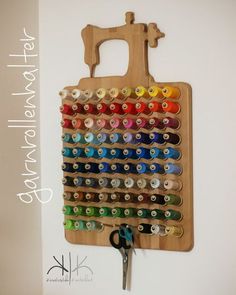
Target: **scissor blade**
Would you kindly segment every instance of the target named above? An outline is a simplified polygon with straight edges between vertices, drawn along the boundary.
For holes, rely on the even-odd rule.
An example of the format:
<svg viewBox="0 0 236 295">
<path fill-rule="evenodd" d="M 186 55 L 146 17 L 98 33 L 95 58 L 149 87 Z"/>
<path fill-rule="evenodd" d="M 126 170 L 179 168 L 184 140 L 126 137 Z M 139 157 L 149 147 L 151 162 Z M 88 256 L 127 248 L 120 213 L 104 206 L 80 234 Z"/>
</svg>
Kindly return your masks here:
<svg viewBox="0 0 236 295">
<path fill-rule="evenodd" d="M 122 254 L 123 262 L 123 290 L 126 290 L 127 281 L 128 265 L 128 255 L 126 252 L 123 256 Z"/>
</svg>

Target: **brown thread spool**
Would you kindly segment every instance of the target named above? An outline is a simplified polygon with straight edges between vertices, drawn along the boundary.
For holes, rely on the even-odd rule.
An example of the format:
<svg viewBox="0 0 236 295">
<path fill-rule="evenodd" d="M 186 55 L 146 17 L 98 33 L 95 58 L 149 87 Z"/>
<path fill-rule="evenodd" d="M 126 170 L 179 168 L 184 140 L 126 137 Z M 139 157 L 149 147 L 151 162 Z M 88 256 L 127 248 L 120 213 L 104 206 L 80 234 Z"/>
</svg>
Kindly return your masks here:
<svg viewBox="0 0 236 295">
<path fill-rule="evenodd" d="M 120 194 L 116 193 L 112 193 L 110 196 L 111 201 L 114 202 L 119 202 L 121 197 Z"/>
<path fill-rule="evenodd" d="M 75 192 L 73 196 L 76 202 L 77 201 L 84 201 L 84 193 L 82 192 Z"/>
<path fill-rule="evenodd" d="M 141 189 L 144 189 L 149 187 L 149 184 L 147 180 L 143 178 L 141 178 L 137 180 L 137 187 Z"/>
<path fill-rule="evenodd" d="M 74 201 L 74 197 L 72 192 L 64 192 L 63 195 L 64 200 L 70 201 Z"/>
<path fill-rule="evenodd" d="M 86 99 L 92 99 L 92 98 L 96 99 L 97 97 L 96 98 L 96 94 L 93 90 L 87 89 L 84 91 L 84 97 L 85 95 Z"/>
<path fill-rule="evenodd" d="M 182 226 L 166 226 L 165 231 L 167 235 L 171 235 L 177 237 L 181 237 L 183 235 L 184 231 Z"/>
<path fill-rule="evenodd" d="M 86 201 L 91 202 L 98 202 L 99 201 L 98 197 L 96 193 L 86 193 L 85 196 Z"/>
<path fill-rule="evenodd" d="M 141 194 L 137 196 L 137 199 L 139 203 L 148 203 L 149 199 L 149 196 L 146 194 Z"/>
<path fill-rule="evenodd" d="M 180 181 L 170 180 L 172 179 L 168 179 L 164 181 L 164 188 L 167 190 L 171 190 L 180 191 L 182 187 L 182 183 Z"/>
<path fill-rule="evenodd" d="M 98 198 L 100 202 L 108 202 L 109 200 L 109 194 L 107 193 L 99 193 Z"/>
<path fill-rule="evenodd" d="M 124 201 L 127 202 L 132 202 L 134 200 L 134 196 L 130 194 L 125 194 L 124 197 Z"/>
<path fill-rule="evenodd" d="M 180 143 L 180 136 L 177 134 L 169 132 L 165 133 L 163 135 L 164 140 L 169 143 L 174 144 L 176 145 Z"/>
</svg>

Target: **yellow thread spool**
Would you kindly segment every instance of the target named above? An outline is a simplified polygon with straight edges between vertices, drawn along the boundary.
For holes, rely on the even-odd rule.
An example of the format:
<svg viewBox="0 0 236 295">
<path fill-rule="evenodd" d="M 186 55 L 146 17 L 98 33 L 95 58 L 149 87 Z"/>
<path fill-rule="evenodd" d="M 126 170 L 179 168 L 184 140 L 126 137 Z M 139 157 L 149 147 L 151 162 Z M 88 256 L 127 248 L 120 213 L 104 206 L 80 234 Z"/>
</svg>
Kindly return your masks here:
<svg viewBox="0 0 236 295">
<path fill-rule="evenodd" d="M 144 87 L 142 86 L 137 86 L 135 90 L 136 95 L 139 97 L 141 97 L 148 98 L 149 96 L 148 90 Z"/>
<path fill-rule="evenodd" d="M 156 86 L 151 86 L 150 88 L 149 86 L 148 92 L 151 98 L 152 97 L 162 98 L 164 97 L 162 91 L 162 89 Z"/>
<path fill-rule="evenodd" d="M 135 89 L 133 89 L 129 87 L 124 87 L 121 91 L 121 92 L 125 98 L 129 98 L 128 97 L 132 98 L 136 98 L 137 96 L 134 90 Z"/>
<path fill-rule="evenodd" d="M 180 94 L 180 89 L 176 87 L 169 86 L 165 86 L 162 90 L 162 93 L 164 97 L 169 98 L 175 98 L 175 99 L 179 98 L 181 93 Z"/>
<path fill-rule="evenodd" d="M 165 231 L 165 232 L 167 235 L 171 235 L 177 237 L 181 237 L 183 235 L 183 231 L 184 232 L 182 227 L 172 226 L 166 226 Z"/>
</svg>

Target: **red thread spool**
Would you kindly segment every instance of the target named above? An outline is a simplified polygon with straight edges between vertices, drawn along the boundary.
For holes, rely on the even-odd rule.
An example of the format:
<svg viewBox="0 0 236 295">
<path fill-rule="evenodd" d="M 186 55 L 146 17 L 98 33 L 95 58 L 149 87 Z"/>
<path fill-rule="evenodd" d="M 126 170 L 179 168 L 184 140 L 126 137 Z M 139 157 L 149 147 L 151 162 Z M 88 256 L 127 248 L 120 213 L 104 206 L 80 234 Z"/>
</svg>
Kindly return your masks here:
<svg viewBox="0 0 236 295">
<path fill-rule="evenodd" d="M 110 114 L 111 114 L 111 109 L 110 111 L 109 105 L 108 105 L 104 103 L 100 103 L 97 105 L 97 109 L 99 113 Z"/>
<path fill-rule="evenodd" d="M 72 106 L 67 104 L 63 104 L 60 108 L 60 112 L 64 114 L 71 115 L 72 115 L 76 112 L 72 109 Z"/>
<path fill-rule="evenodd" d="M 125 113 L 132 114 L 136 115 L 134 114 L 137 114 L 137 109 L 136 111 L 135 104 L 133 103 L 124 103 L 122 106 L 122 108 L 124 112 Z"/>
<path fill-rule="evenodd" d="M 84 110 L 87 112 L 85 113 L 96 114 L 98 113 L 97 107 L 96 109 L 96 105 L 89 103 L 84 105 Z"/>
<path fill-rule="evenodd" d="M 175 129 L 179 128 L 180 124 L 180 121 L 177 119 L 169 117 L 167 117 L 163 119 L 163 125 L 164 123 L 165 127 L 169 127 L 170 128 Z"/>
<path fill-rule="evenodd" d="M 141 117 L 137 119 L 136 118 L 136 123 L 138 128 L 146 128 L 146 129 L 150 127 L 149 121 L 145 118 Z"/>
<path fill-rule="evenodd" d="M 150 113 L 150 109 L 149 109 L 147 104 L 143 102 L 139 102 L 135 104 L 135 106 L 137 113 L 143 113 L 148 114 Z"/>
<path fill-rule="evenodd" d="M 180 105 L 177 103 L 170 101 L 166 100 L 168 101 L 164 101 L 162 104 L 162 107 L 164 111 L 164 112 L 177 113 L 180 111 Z"/>
<path fill-rule="evenodd" d="M 111 104 L 110 105 L 110 109 L 112 112 L 113 113 L 120 114 L 124 114 L 124 112 L 122 108 L 122 104 L 117 103 L 113 103 Z"/>
<path fill-rule="evenodd" d="M 157 118 L 151 118 L 149 119 L 149 123 L 152 129 L 153 128 L 155 127 L 159 129 L 163 129 L 165 126 L 161 120 Z"/>
<path fill-rule="evenodd" d="M 63 119 L 61 122 L 61 126 L 64 128 L 68 128 L 73 129 L 73 127 L 72 120 L 67 119 Z"/>
<path fill-rule="evenodd" d="M 152 101 L 154 102 L 150 102 L 148 105 L 148 109 L 149 108 L 151 112 L 163 112 L 162 104 L 156 101 Z"/>
<path fill-rule="evenodd" d="M 107 130 L 111 129 L 111 127 L 109 121 L 104 119 L 98 119 L 96 122 L 96 124 L 98 128 L 99 129 L 103 129 L 101 128 L 107 129 L 109 129 Z"/>
<path fill-rule="evenodd" d="M 73 103 L 72 108 L 75 113 L 80 113 L 81 114 L 85 113 L 84 108 L 84 106 L 82 104 L 78 103 L 75 104 L 74 105 Z"/>
<path fill-rule="evenodd" d="M 72 124 L 75 130 L 76 129 L 84 129 L 85 128 L 84 123 L 84 121 L 80 119 L 74 119 L 73 121 L 72 119 Z"/>
</svg>

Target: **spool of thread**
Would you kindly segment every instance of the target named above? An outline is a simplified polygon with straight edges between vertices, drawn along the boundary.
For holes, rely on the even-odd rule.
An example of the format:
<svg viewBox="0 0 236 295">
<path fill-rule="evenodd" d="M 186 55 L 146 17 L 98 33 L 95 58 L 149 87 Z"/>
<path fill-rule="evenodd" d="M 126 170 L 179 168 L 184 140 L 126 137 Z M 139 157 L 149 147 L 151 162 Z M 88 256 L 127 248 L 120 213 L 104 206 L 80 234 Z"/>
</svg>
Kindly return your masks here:
<svg viewBox="0 0 236 295">
<path fill-rule="evenodd" d="M 164 144 L 165 142 L 165 141 L 164 137 L 162 133 L 152 132 L 151 134 L 150 132 L 149 138 L 152 144 L 153 143 Z"/>
<path fill-rule="evenodd" d="M 73 127 L 72 120 L 66 119 L 64 118 L 61 122 L 61 126 L 64 128 L 69 129 L 73 129 Z"/>
<path fill-rule="evenodd" d="M 179 175 L 182 173 L 182 167 L 176 164 L 170 163 L 168 163 L 164 165 L 165 172 L 168 174 L 172 174 Z"/>
<path fill-rule="evenodd" d="M 137 86 L 135 90 L 136 95 L 139 97 L 149 98 L 149 94 L 147 89 L 144 87 L 140 85 L 141 86 Z"/>
<path fill-rule="evenodd" d="M 125 216 L 124 213 L 124 208 L 116 207 L 117 208 L 113 208 L 112 211 L 112 216 L 115 217 L 123 218 Z"/>
<path fill-rule="evenodd" d="M 73 148 L 72 152 L 75 158 L 76 157 L 84 157 L 85 153 L 84 154 L 84 149 L 82 148 Z"/>
<path fill-rule="evenodd" d="M 83 177 L 77 177 L 73 179 L 73 182 L 76 187 L 80 186 L 84 186 L 85 184 L 85 178 Z"/>
<path fill-rule="evenodd" d="M 116 102 L 110 104 L 110 109 L 112 113 L 123 115 L 124 114 L 124 110 L 122 108 L 122 104 L 118 103 L 114 103 Z"/>
<path fill-rule="evenodd" d="M 71 116 L 74 115 L 75 112 L 74 111 L 71 106 L 72 105 L 64 104 L 60 107 L 60 111 L 62 114 L 71 115 Z"/>
<path fill-rule="evenodd" d="M 165 219 L 165 212 L 163 210 L 157 209 L 153 209 L 155 210 L 151 210 L 151 217 L 157 219 L 161 220 Z"/>
<path fill-rule="evenodd" d="M 129 159 L 137 159 L 138 157 L 136 153 L 136 149 L 127 148 L 123 150 L 123 153 L 126 159 L 128 158 Z"/>
<path fill-rule="evenodd" d="M 75 171 L 74 172 L 73 164 L 72 163 L 68 163 L 64 162 L 62 165 L 62 170 L 66 172 L 74 173 Z"/>
<path fill-rule="evenodd" d="M 162 103 L 162 107 L 164 112 L 168 112 L 171 113 L 176 114 L 180 112 L 180 108 L 181 109 L 179 104 L 171 101 L 165 101 Z"/>
<path fill-rule="evenodd" d="M 91 143 L 96 145 L 100 144 L 99 140 L 97 138 L 96 134 L 94 134 L 91 132 L 87 132 L 86 134 L 85 132 L 84 138 L 86 142 L 87 143 Z"/>
<path fill-rule="evenodd" d="M 164 133 L 163 137 L 167 143 L 175 144 L 176 145 L 180 143 L 180 138 L 178 134 L 170 133 L 172 132 L 166 132 L 168 133 Z"/>
<path fill-rule="evenodd" d="M 137 229 L 138 229 L 139 232 L 145 234 L 152 234 L 151 230 L 151 226 L 153 225 L 149 224 L 142 223 L 140 224 L 139 224 Z"/>
<path fill-rule="evenodd" d="M 150 118 L 148 122 L 149 122 L 150 128 L 153 128 L 164 129 L 165 126 L 164 125 L 162 121 L 163 120 L 161 120 L 157 118 Z"/>
<path fill-rule="evenodd" d="M 140 132 L 139 131 L 136 135 L 136 139 L 138 143 L 150 144 L 152 142 L 152 138 L 151 140 L 150 137 L 148 133 Z"/>
<path fill-rule="evenodd" d="M 86 223 L 86 221 L 82 220 L 79 220 L 75 221 L 74 225 L 76 230 L 87 230 Z"/>
<path fill-rule="evenodd" d="M 73 143 L 73 140 L 71 134 L 67 133 L 64 133 L 61 138 L 62 138 L 62 141 L 65 142 L 69 143 Z"/>
<path fill-rule="evenodd" d="M 150 114 L 151 112 L 151 111 L 146 103 L 142 102 L 139 102 L 135 104 L 135 106 L 137 113 L 139 113 Z"/>
<path fill-rule="evenodd" d="M 139 174 L 149 173 L 150 172 L 149 165 L 145 163 L 140 162 L 142 163 L 137 164 L 136 169 Z"/>
<path fill-rule="evenodd" d="M 163 96 L 167 98 L 177 98 L 175 99 L 179 98 L 181 93 L 179 88 L 171 86 L 165 86 L 162 90 Z"/>
<path fill-rule="evenodd" d="M 112 133 L 109 138 L 111 143 L 113 144 L 114 143 L 119 143 L 123 144 L 124 142 L 123 138 L 121 133 Z"/>
<path fill-rule="evenodd" d="M 85 196 L 85 200 L 88 202 L 99 202 L 98 195 L 95 193 L 86 193 Z"/>
<path fill-rule="evenodd" d="M 91 187 L 96 188 L 97 187 L 99 183 L 98 184 L 98 179 L 94 178 L 86 178 L 85 180 L 85 184 L 87 187 Z"/>
<path fill-rule="evenodd" d="M 84 114 L 85 113 L 84 106 L 84 105 L 80 103 L 76 103 L 72 105 L 72 108 L 75 113 L 80 114 Z"/>
<path fill-rule="evenodd" d="M 86 89 L 84 92 L 84 97 L 85 95 L 86 99 L 92 99 L 93 97 L 93 100 L 97 101 L 96 93 L 92 90 L 90 89 Z"/>
<path fill-rule="evenodd" d="M 165 172 L 163 165 L 156 163 L 154 163 L 150 165 L 150 171 L 151 173 L 155 173 L 164 174 Z"/>
<path fill-rule="evenodd" d="M 99 209 L 99 213 L 101 217 L 108 217 L 112 216 L 111 209 L 112 208 L 106 207 L 102 207 Z"/>
<path fill-rule="evenodd" d="M 77 201 L 84 201 L 85 197 L 84 193 L 82 192 L 77 192 L 73 194 L 73 196 L 76 202 Z"/>
<path fill-rule="evenodd" d="M 135 134 L 133 134 L 129 132 L 125 132 L 123 135 L 123 139 L 125 143 L 136 144 L 139 142 L 136 140 Z"/>
<path fill-rule="evenodd" d="M 165 230 L 166 226 L 165 225 L 161 225 L 155 224 L 156 225 L 152 225 L 151 229 L 152 233 L 157 235 L 157 234 L 161 236 L 165 236 L 166 234 Z"/>
<path fill-rule="evenodd" d="M 170 210 L 165 211 L 165 215 L 166 219 L 171 220 L 180 220 L 182 217 L 181 213 L 178 211 L 172 209 L 168 209 Z"/>
<path fill-rule="evenodd" d="M 99 88 L 98 90 L 97 88 L 96 95 L 99 99 L 109 98 L 109 91 L 107 89 L 103 88 Z"/>
<path fill-rule="evenodd" d="M 91 216 L 98 217 L 100 216 L 99 209 L 100 208 L 90 206 L 91 207 L 87 207 L 86 210 L 86 216 L 93 217 Z"/>
<path fill-rule="evenodd" d="M 167 117 L 163 119 L 163 123 L 165 127 L 168 127 L 174 129 L 178 129 L 180 126 L 180 121 L 178 119 L 169 117 Z"/>
<path fill-rule="evenodd" d="M 111 180 L 109 178 L 103 177 L 101 179 L 100 177 L 98 181 L 100 186 L 100 187 L 107 188 L 111 187 L 111 182 L 110 184 Z"/>
<path fill-rule="evenodd" d="M 69 201 L 74 201 L 74 197 L 72 192 L 64 192 L 63 195 L 63 199 Z"/>
<path fill-rule="evenodd" d="M 162 150 L 158 148 L 154 147 L 155 148 L 150 149 L 150 157 L 154 159 L 156 158 L 163 159 L 164 159 L 164 155 Z"/>
<path fill-rule="evenodd" d="M 173 194 L 168 194 L 164 196 L 164 198 L 166 205 L 174 205 L 178 206 L 182 203 L 182 199 L 178 196 Z"/>
<path fill-rule="evenodd" d="M 100 114 L 102 113 L 103 114 L 107 114 L 107 115 L 111 114 L 111 111 L 108 104 L 103 103 L 99 103 L 97 106 L 97 109 Z"/>
<path fill-rule="evenodd" d="M 135 164 L 131 163 L 126 163 L 124 166 L 124 172 L 127 174 L 131 173 L 135 173 L 136 174 L 137 173 L 137 169 Z"/>
<path fill-rule="evenodd" d="M 97 135 L 97 139 L 100 144 L 105 143 L 110 143 L 110 141 L 109 134 L 107 133 L 101 132 L 103 133 L 98 133 Z"/>
<path fill-rule="evenodd" d="M 136 212 L 137 210 L 134 208 L 126 208 L 124 211 L 124 213 L 125 217 L 129 217 L 130 218 L 138 216 L 136 214 Z"/>
<path fill-rule="evenodd" d="M 98 197 L 101 203 L 102 202 L 108 202 L 109 200 L 109 194 L 105 193 L 99 193 Z"/>
<path fill-rule="evenodd" d="M 96 122 L 96 124 L 99 130 L 100 129 L 105 129 L 109 130 L 111 129 L 110 122 L 108 120 L 102 119 L 98 119 Z"/>
<path fill-rule="evenodd" d="M 153 101 L 148 104 L 148 109 L 149 107 L 150 112 L 154 113 L 155 112 L 159 112 L 159 113 L 163 112 L 163 104 L 160 103 L 156 101 Z"/>
<path fill-rule="evenodd" d="M 110 120 L 110 124 L 111 128 L 118 129 L 124 129 L 124 127 L 122 123 L 122 120 L 118 118 L 113 118 Z"/>
<path fill-rule="evenodd" d="M 122 123 L 125 129 L 137 129 L 137 127 L 135 119 L 128 118 L 124 118 L 126 119 L 123 119 Z"/>
<path fill-rule="evenodd" d="M 64 215 L 74 215 L 73 207 L 68 205 L 64 205 L 66 206 L 63 206 L 62 212 L 63 210 Z"/>
<path fill-rule="evenodd" d="M 92 231 L 102 231 L 104 227 L 102 223 L 95 221 L 90 221 L 86 222 L 86 224 L 87 230 Z"/>
<path fill-rule="evenodd" d="M 124 182 L 126 188 L 131 188 L 135 187 L 135 182 L 133 178 L 129 177 L 127 177 Z"/>
<path fill-rule="evenodd" d="M 180 237 L 182 236 L 184 232 L 182 227 L 180 226 L 176 227 L 178 226 L 166 226 L 165 230 L 166 234 L 171 236 Z"/>
<path fill-rule="evenodd" d="M 168 179 L 164 181 L 164 187 L 166 190 L 170 190 L 179 191 L 182 187 L 182 183 L 180 181 L 170 180 L 172 179 Z"/>
<path fill-rule="evenodd" d="M 74 220 L 70 220 L 68 219 L 66 220 L 65 220 L 63 224 L 64 224 L 64 229 L 67 230 L 74 230 L 75 229 L 74 224 Z"/>
<path fill-rule="evenodd" d="M 73 208 L 74 215 L 79 216 L 85 216 L 86 214 L 86 207 L 82 206 L 77 206 Z"/>
<path fill-rule="evenodd" d="M 137 180 L 137 187 L 141 189 L 144 189 L 148 187 L 148 181 L 146 179 L 142 178 L 141 178 Z"/>
<path fill-rule="evenodd" d="M 84 94 L 84 92 L 78 89 L 73 89 L 71 93 L 72 94 L 72 98 L 75 100 L 77 100 L 86 101 L 87 99 Z"/>
<path fill-rule="evenodd" d="M 124 180 L 119 178 L 114 178 L 111 180 L 111 184 L 112 188 L 123 188 L 124 186 Z"/>
<path fill-rule="evenodd" d="M 61 90 L 59 93 L 59 97 L 60 95 L 61 99 L 65 99 L 65 98 L 69 97 L 69 91 L 65 89 Z"/>
<path fill-rule="evenodd" d="M 81 130 L 85 129 L 84 122 L 83 120 L 79 119 L 74 119 L 73 121 L 72 119 L 72 124 L 75 130 L 76 129 L 81 129 Z"/>
<path fill-rule="evenodd" d="M 154 194 L 156 195 L 151 195 L 150 199 L 152 203 L 158 204 L 161 205 L 165 205 L 166 201 L 165 203 L 165 197 L 163 195 L 159 194 Z"/>
<path fill-rule="evenodd" d="M 96 149 L 93 147 L 86 147 L 84 150 L 85 154 L 87 158 L 99 158 L 98 152 L 97 149 Z"/>
<path fill-rule="evenodd" d="M 118 148 L 113 148 L 113 150 L 112 148 L 110 152 L 111 154 L 113 159 L 124 159 L 125 157 L 124 153 L 123 155 L 123 150 Z"/>
<path fill-rule="evenodd" d="M 74 133 L 72 136 L 73 141 L 74 143 L 78 143 L 85 144 L 86 142 L 84 137 L 83 134 L 79 133 Z"/>
<path fill-rule="evenodd" d="M 155 177 L 151 179 L 150 182 L 150 187 L 153 189 L 164 189 L 164 182 L 160 179 Z"/>
<path fill-rule="evenodd" d="M 91 129 L 97 129 L 96 121 L 94 119 L 90 118 L 86 118 L 84 121 L 84 124 L 86 128 Z"/>
<path fill-rule="evenodd" d="M 170 159 L 169 158 L 177 160 L 178 159 L 182 156 L 181 155 L 180 151 L 170 147 L 167 148 L 163 150 L 164 156 L 166 159 Z"/>
<path fill-rule="evenodd" d="M 146 148 L 142 147 L 141 147 L 136 150 L 136 154 L 138 158 L 150 159 L 151 158 L 150 154 L 150 150 Z"/>
<path fill-rule="evenodd" d="M 112 193 L 110 196 L 111 201 L 114 202 L 119 202 L 121 198 L 121 195 L 118 193 Z"/>
<path fill-rule="evenodd" d="M 137 216 L 140 218 L 149 218 L 150 216 L 150 210 L 149 209 L 141 208 L 143 209 L 139 209 L 137 212 Z"/>
<path fill-rule="evenodd" d="M 150 97 L 162 98 L 164 97 L 162 91 L 162 89 L 156 86 L 151 86 L 150 88 L 149 86 L 148 92 Z"/>
<path fill-rule="evenodd" d="M 98 112 L 97 108 L 95 104 L 88 103 L 84 105 L 84 109 L 87 114 L 98 114 Z"/>
<path fill-rule="evenodd" d="M 124 96 L 122 92 L 119 88 L 112 88 L 109 90 L 109 94 L 112 99 L 124 99 Z"/>
<path fill-rule="evenodd" d="M 134 196 L 130 194 L 126 193 L 124 196 L 124 201 L 127 202 L 132 202 L 134 200 Z"/>
<path fill-rule="evenodd" d="M 99 164 L 98 167 L 100 172 L 103 173 L 110 173 L 111 172 L 111 168 L 109 163 L 105 162 L 103 162 Z"/>
<path fill-rule="evenodd" d="M 133 114 L 133 115 L 137 114 L 137 111 L 135 107 L 135 103 L 134 103 L 126 102 L 128 103 L 124 103 L 122 106 L 122 108 L 125 114 Z"/>
<path fill-rule="evenodd" d="M 136 120 L 136 124 L 138 129 L 142 128 L 149 129 L 149 127 L 151 127 L 148 120 L 145 118 L 141 117 L 137 119 Z"/>
<path fill-rule="evenodd" d="M 124 97 L 124 98 L 128 98 L 128 97 L 132 98 L 136 98 L 137 96 L 134 90 L 135 89 L 133 89 L 129 87 L 124 87 L 121 91 L 121 92 Z"/>
<path fill-rule="evenodd" d="M 148 195 L 146 194 L 141 194 L 137 196 L 137 201 L 140 203 L 148 203 L 149 199 Z"/>
<path fill-rule="evenodd" d="M 110 166 L 112 174 L 113 173 L 124 173 L 124 165 L 119 163 L 115 163 L 117 164 L 113 164 Z"/>
<path fill-rule="evenodd" d="M 85 168 L 86 172 L 91 173 L 98 173 L 100 172 L 99 168 L 99 164 L 90 162 L 85 164 Z"/>
<path fill-rule="evenodd" d="M 62 153 L 63 157 L 74 158 L 73 149 L 66 147 L 65 146 L 62 150 Z"/>
<path fill-rule="evenodd" d="M 99 158 L 106 158 L 110 159 L 114 157 L 111 155 L 111 150 L 107 148 L 103 147 L 102 147 L 98 149 L 98 154 Z"/>
</svg>

